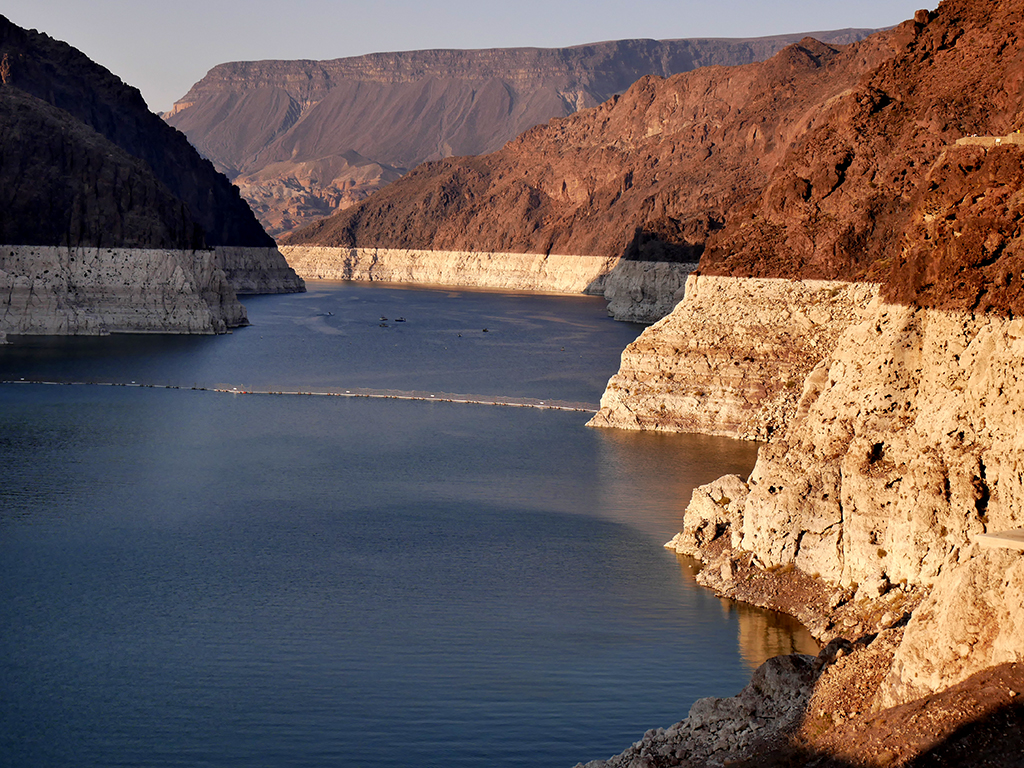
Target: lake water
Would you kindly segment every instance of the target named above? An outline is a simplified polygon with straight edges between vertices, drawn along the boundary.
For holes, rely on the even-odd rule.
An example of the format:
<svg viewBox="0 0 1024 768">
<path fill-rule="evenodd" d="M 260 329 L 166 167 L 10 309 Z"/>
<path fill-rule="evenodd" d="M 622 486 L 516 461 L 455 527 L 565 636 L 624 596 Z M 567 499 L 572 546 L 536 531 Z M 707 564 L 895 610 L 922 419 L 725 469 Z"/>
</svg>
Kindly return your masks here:
<svg viewBox="0 0 1024 768">
<path fill-rule="evenodd" d="M 608 320 L 600 299 L 312 283 L 307 294 L 246 299 L 252 326 L 218 338 L 126 337 L 32 340 L 0 348 L 0 381 L 0 417 L 0 766 L 383 766 L 428 768 L 563 767 L 620 752 L 648 729 L 681 720 L 696 697 L 736 694 L 765 655 L 814 646 L 790 621 L 719 600 L 692 582 L 692 565 L 665 550 L 693 487 L 727 472 L 748 472 L 755 446 L 721 439 L 592 430 L 582 412 L 444 402 L 452 396 L 595 407 L 622 350 L 640 328 Z M 223 393 L 209 390 L 414 394 L 427 400 Z M 30 382 L 89 382 L 57 386 Z"/>
</svg>

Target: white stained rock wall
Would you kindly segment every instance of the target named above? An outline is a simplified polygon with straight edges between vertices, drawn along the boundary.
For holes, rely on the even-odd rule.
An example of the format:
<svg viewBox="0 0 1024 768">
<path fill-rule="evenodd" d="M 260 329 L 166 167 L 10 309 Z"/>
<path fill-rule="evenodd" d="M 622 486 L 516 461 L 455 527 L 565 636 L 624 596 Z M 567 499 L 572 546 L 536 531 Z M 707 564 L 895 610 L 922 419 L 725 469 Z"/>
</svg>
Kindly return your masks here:
<svg viewBox="0 0 1024 768">
<path fill-rule="evenodd" d="M 857 585 L 869 597 L 899 582 L 930 587 L 944 569 L 962 560 L 974 534 L 1024 526 L 1024 434 L 1017 428 L 1024 411 L 1024 321 L 892 306 L 878 301 L 866 320 L 848 329 L 830 359 L 822 363 L 806 381 L 797 419 L 785 435 L 761 449 L 744 506 L 742 548 L 754 551 L 769 566 L 789 563 L 845 586 Z"/>
<path fill-rule="evenodd" d="M 876 598 L 898 583 L 924 589 L 929 595 L 914 613 L 883 690 L 880 702 L 887 707 L 950 686 L 995 663 L 1024 660 L 1024 553 L 1013 550 L 980 550 L 972 541 L 977 534 L 1024 527 L 1024 432 L 1019 427 L 1024 410 L 1024 320 L 894 306 L 875 300 L 863 321 L 847 328 L 829 359 L 823 360 L 805 380 L 797 415 L 785 434 L 764 445 L 748 482 L 731 475 L 697 490 L 684 516 L 684 531 L 673 541 L 676 550 L 696 555 L 711 540 L 728 532 L 732 547 L 752 552 L 765 567 L 792 565 L 856 593 L 856 600 Z"/>
<path fill-rule="evenodd" d="M 681 298 L 686 277 L 697 265 L 656 262 L 631 262 L 614 258 L 574 255 L 502 253 L 373 248 L 338 248 L 311 246 L 282 246 L 281 250 L 291 267 L 304 279 L 375 281 L 504 290 L 603 295 L 609 300 L 609 313 L 619 321 L 654 322 L 669 312 Z"/>
<path fill-rule="evenodd" d="M 246 323 L 246 312 L 215 262 L 214 251 L 186 251 L 155 249 L 80 248 L 23 246 L 0 246 L 0 333 L 11 335 L 25 334 L 90 335 L 119 332 L 146 333 L 219 333 Z"/>
<path fill-rule="evenodd" d="M 215 250 L 217 266 L 223 270 L 228 282 L 237 294 L 270 294 L 300 292 L 306 290 L 303 281 L 288 264 L 285 258 L 277 248 L 218 246 Z"/>
<path fill-rule="evenodd" d="M 623 353 L 619 372 L 611 378 L 602 399 L 600 411 L 589 425 L 632 429 L 692 432 L 760 440 L 781 432 L 795 413 L 804 379 L 815 365 L 830 354 L 840 334 L 855 321 L 877 293 L 877 285 L 821 281 L 737 278 L 689 275 L 684 298 L 668 316 L 645 330 Z"/>
<path fill-rule="evenodd" d="M 608 311 L 616 320 L 649 323 L 655 322 L 668 315 L 684 297 L 687 277 L 698 268 L 698 263 L 680 263 L 620 260 L 605 280 L 603 294 L 608 303 Z"/>
<path fill-rule="evenodd" d="M 604 279 L 616 264 L 616 259 L 583 256 L 371 248 L 337 248 L 313 246 L 282 246 L 281 250 L 290 265 L 303 279 L 375 281 L 532 291 L 545 291 L 572 294 L 602 293 Z"/>
</svg>

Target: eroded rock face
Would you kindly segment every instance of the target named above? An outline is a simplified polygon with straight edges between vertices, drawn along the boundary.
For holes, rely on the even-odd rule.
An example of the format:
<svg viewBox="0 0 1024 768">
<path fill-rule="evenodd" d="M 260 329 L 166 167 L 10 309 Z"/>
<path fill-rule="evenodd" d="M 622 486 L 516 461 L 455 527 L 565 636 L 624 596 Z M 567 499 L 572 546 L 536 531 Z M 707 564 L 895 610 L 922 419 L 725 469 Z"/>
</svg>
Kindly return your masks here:
<svg viewBox="0 0 1024 768">
<path fill-rule="evenodd" d="M 6 84 L 0 88 L 0 181 L 3 192 L 3 204 L 0 208 L 0 243 L 105 247 L 193 249 L 204 247 L 204 234 L 187 209 L 153 174 L 148 166 L 66 112 L 15 87 Z"/>
<path fill-rule="evenodd" d="M 708 582 L 723 593 L 751 599 L 724 569 L 734 569 L 738 553 L 747 553 L 764 569 L 795 567 L 834 588 L 840 604 L 852 600 L 864 615 L 888 609 L 890 597 L 908 589 L 928 596 L 914 612 L 880 700 L 888 707 L 945 688 L 992 664 L 1024 661 L 1023 558 L 1018 552 L 979 552 L 972 541 L 977 534 L 1024 527 L 1024 456 L 1017 427 L 1024 405 L 1020 360 L 1024 354 L 1024 320 L 900 306 L 874 300 L 864 320 L 847 328 L 833 351 L 807 379 L 797 414 L 785 434 L 763 446 L 748 481 L 730 475 L 697 490 L 684 515 L 684 530 L 670 545 L 678 551 L 708 558 L 724 573 Z M 724 546 L 736 553 L 722 561 L 718 553 Z M 820 625 L 817 632 L 834 634 L 833 625 Z"/>
<path fill-rule="evenodd" d="M 217 266 L 223 271 L 228 282 L 234 289 L 237 294 L 268 294 L 301 292 L 305 290 L 304 282 L 289 265 L 281 252 L 275 247 L 265 248 L 237 246 L 218 246 L 214 251 Z"/>
<path fill-rule="evenodd" d="M 650 323 L 657 321 L 669 314 L 684 297 L 687 277 L 697 268 L 697 263 L 681 263 L 625 260 L 621 258 L 605 279 L 603 285 L 603 296 L 609 301 L 608 313 L 617 320 Z"/>
<path fill-rule="evenodd" d="M 879 707 L 894 706 L 950 687 L 987 668 L 1002 664 L 1024 662 L 1024 557 L 1020 552 L 1002 549 L 983 549 L 971 552 L 962 564 L 940 578 L 928 599 L 915 611 L 878 698 Z"/>
<path fill-rule="evenodd" d="M 1005 2 L 945 0 L 934 13 L 919 14 L 893 30 L 894 56 L 876 66 L 847 91 L 819 107 L 813 124 L 792 143 L 789 153 L 753 204 L 727 218 L 702 258 L 702 271 L 710 274 L 868 280 L 883 284 L 888 301 L 947 309 L 1020 312 L 1019 284 L 1005 284 L 1005 268 L 1016 263 L 1018 247 L 1003 248 L 1013 240 L 1019 203 L 1012 190 L 1020 188 L 1021 156 L 1017 147 L 956 146 L 960 139 L 973 135 L 1003 136 L 1020 128 L 1024 117 L 1024 43 L 1017 32 L 1024 5 L 1017 0 Z"/>
<path fill-rule="evenodd" d="M 190 147 L 184 138 L 148 111 L 139 93 L 71 47 L 36 32 L 23 30 L 0 16 L 0 46 L 6 71 L 0 88 L 0 244 L 0 333 L 0 338 L 9 334 L 70 334 L 124 332 L 213 333 L 247 323 L 232 284 L 246 292 L 296 291 L 304 288 L 233 187 Z"/>
<path fill-rule="evenodd" d="M 745 502 L 743 547 L 755 552 L 768 566 L 794 562 L 798 567 L 844 585 L 859 584 L 883 592 L 889 584 L 906 583 L 930 586 L 945 568 L 961 559 L 973 534 L 1024 526 L 1024 470 L 1017 421 L 1024 405 L 1019 362 L 1024 351 L 1024 321 L 911 308 L 877 302 L 868 318 L 847 330 L 832 356 L 806 384 L 801 414 L 784 436 L 764 447 L 750 479 L 750 493 Z"/>
<path fill-rule="evenodd" d="M 214 251 L 188 251 L 167 249 L 71 248 L 48 246 L 0 246 L 0 334 L 91 335 L 121 332 L 142 333 L 224 333 L 227 329 L 247 324 L 245 310 L 216 264 Z"/>
<path fill-rule="evenodd" d="M 303 290 L 302 281 L 293 274 L 238 192 L 185 138 L 149 111 L 138 92 L 70 46 L 34 31 L 24 30 L 0 16 L 0 48 L 8 68 L 0 92 L 0 133 L 2 137 L 0 176 L 6 199 L 0 209 L 0 243 L 90 248 L 197 250 L 218 247 L 218 263 L 226 270 L 229 282 L 242 292 L 271 292 Z"/>
<path fill-rule="evenodd" d="M 691 275 L 687 279 L 685 297 L 670 315 L 649 328 L 624 351 L 619 372 L 610 380 L 601 402 L 601 411 L 590 421 L 591 426 L 694 432 L 762 440 L 781 431 L 794 416 L 805 376 L 830 353 L 845 327 L 856 320 L 877 291 L 876 285 L 780 280 L 748 280 Z"/>
</svg>

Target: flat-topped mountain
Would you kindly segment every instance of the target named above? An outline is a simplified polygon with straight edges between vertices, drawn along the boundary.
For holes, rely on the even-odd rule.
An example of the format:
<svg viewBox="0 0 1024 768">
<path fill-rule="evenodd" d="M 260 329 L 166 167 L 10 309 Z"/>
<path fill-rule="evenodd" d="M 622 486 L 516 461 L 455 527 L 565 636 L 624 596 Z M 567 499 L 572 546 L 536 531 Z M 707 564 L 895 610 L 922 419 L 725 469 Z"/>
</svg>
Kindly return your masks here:
<svg viewBox="0 0 1024 768">
<path fill-rule="evenodd" d="M 214 68 L 176 103 L 165 119 L 188 135 L 193 144 L 239 186 L 272 234 L 283 233 L 356 202 L 425 160 L 491 152 L 533 126 L 599 104 L 648 73 L 665 76 L 703 66 L 740 64 L 765 59 L 803 35 L 790 35 L 752 39 L 626 40 L 556 49 L 433 50 L 375 54 L 327 61 L 270 61 L 225 63 Z M 870 30 L 849 30 L 815 33 L 823 41 L 840 45 L 863 38 Z"/>
</svg>

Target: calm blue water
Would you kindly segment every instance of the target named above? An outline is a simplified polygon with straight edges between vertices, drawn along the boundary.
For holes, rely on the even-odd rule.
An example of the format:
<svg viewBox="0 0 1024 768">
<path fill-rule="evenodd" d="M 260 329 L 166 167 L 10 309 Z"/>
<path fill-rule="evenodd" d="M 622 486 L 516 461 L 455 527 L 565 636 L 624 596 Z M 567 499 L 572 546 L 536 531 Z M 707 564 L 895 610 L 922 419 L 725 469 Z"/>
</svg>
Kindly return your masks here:
<svg viewBox="0 0 1024 768">
<path fill-rule="evenodd" d="M 693 584 L 688 567 L 664 549 L 694 485 L 753 465 L 753 446 L 719 439 L 619 433 L 585 428 L 586 413 L 389 399 L 219 394 L 190 387 L 402 390 L 596 403 L 622 349 L 639 329 L 606 319 L 602 301 L 587 299 L 312 284 L 308 294 L 248 299 L 251 327 L 216 338 L 131 337 L 32 342 L 0 348 L 0 379 L 167 384 L 185 389 L 0 384 L 0 766 L 405 766 L 428 767 L 563 766 L 620 752 L 649 728 L 680 720 L 696 697 L 737 693 L 766 649 L 803 642 L 788 623 L 724 603 Z"/>
</svg>

